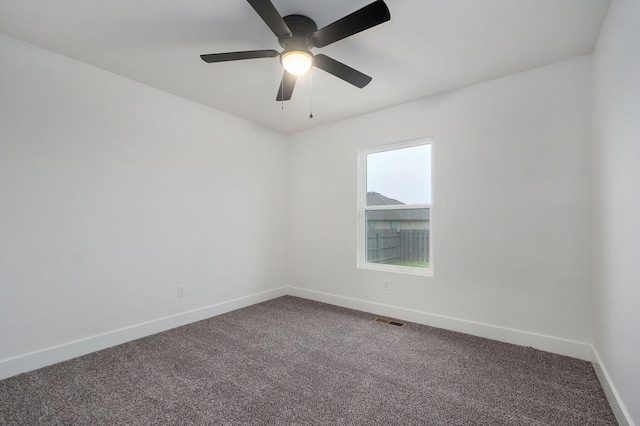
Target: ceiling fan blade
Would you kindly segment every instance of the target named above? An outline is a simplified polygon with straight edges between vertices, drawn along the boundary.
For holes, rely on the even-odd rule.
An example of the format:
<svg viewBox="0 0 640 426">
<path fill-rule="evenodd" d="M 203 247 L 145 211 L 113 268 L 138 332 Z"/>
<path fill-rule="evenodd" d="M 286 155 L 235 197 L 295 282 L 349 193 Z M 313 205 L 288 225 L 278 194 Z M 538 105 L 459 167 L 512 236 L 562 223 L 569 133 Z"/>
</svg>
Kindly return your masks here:
<svg viewBox="0 0 640 426">
<path fill-rule="evenodd" d="M 205 61 L 209 63 L 230 61 L 261 58 L 274 57 L 279 56 L 279 52 L 272 50 L 256 50 L 252 51 L 247 51 L 233 52 L 210 54 L 204 54 L 199 56 Z"/>
<path fill-rule="evenodd" d="M 289 28 L 270 0 L 247 0 L 249 3 L 277 37 L 291 37 L 292 34 Z"/>
<path fill-rule="evenodd" d="M 284 71 L 281 83 L 277 93 L 276 101 L 286 101 L 290 100 L 292 95 L 293 91 L 297 78 L 297 76 L 286 71 Z"/>
<path fill-rule="evenodd" d="M 359 88 L 365 87 L 372 79 L 372 77 L 366 75 L 334 59 L 322 54 L 319 54 L 314 56 L 314 66 L 323 70 L 355 86 Z"/>
<path fill-rule="evenodd" d="M 311 42 L 314 47 L 323 47 L 360 32 L 390 20 L 390 12 L 383 0 L 378 0 L 332 23 L 314 32 L 311 37 Z"/>
</svg>

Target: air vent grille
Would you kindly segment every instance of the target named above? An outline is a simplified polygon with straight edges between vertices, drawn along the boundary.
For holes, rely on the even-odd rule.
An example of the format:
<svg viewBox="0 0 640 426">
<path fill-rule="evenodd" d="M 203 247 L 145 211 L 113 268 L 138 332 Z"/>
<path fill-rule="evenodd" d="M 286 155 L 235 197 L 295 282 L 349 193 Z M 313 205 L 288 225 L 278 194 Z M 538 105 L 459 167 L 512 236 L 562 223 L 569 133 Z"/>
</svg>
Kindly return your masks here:
<svg viewBox="0 0 640 426">
<path fill-rule="evenodd" d="M 401 322 L 395 321 L 380 317 L 379 317 L 374 320 L 376 322 L 377 322 L 395 326 L 398 327 L 404 327 L 405 324 Z"/>
</svg>

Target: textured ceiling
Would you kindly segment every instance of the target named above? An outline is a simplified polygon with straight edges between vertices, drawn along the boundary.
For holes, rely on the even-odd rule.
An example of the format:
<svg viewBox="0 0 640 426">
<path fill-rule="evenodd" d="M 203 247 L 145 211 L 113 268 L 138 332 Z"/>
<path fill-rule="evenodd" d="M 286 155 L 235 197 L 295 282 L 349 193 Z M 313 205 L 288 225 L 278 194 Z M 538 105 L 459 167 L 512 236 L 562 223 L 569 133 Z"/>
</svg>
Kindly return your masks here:
<svg viewBox="0 0 640 426">
<path fill-rule="evenodd" d="M 199 54 L 258 49 L 280 49 L 275 36 L 245 0 L 0 0 L 0 33 L 13 37 L 163 90 L 286 133 L 290 133 L 454 89 L 589 53 L 593 50 L 601 26 L 609 6 L 610 0 L 385 0 L 391 12 L 391 21 L 321 49 L 315 49 L 373 77 L 373 81 L 363 89 L 356 88 L 320 70 L 298 79 L 292 100 L 284 104 L 274 101 L 282 72 L 278 58 L 257 59 L 234 62 L 207 64 L 200 59 Z M 306 14 L 322 27 L 368 4 L 373 0 L 271 0 L 281 15 Z M 308 118 L 312 106 L 314 119 Z"/>
</svg>

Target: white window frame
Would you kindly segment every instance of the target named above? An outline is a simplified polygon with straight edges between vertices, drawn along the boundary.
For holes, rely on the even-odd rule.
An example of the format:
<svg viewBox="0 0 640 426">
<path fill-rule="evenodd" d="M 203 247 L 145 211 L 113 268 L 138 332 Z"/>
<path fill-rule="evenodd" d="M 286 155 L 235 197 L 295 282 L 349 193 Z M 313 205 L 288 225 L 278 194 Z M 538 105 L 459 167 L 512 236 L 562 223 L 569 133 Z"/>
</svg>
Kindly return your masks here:
<svg viewBox="0 0 640 426">
<path fill-rule="evenodd" d="M 358 197 L 357 268 L 426 276 L 433 276 L 434 265 L 433 256 L 434 190 L 433 186 L 434 176 L 434 137 L 421 139 L 361 150 L 358 157 Z M 376 153 L 414 147 L 424 145 L 431 145 L 431 204 L 396 205 L 382 206 L 366 206 L 367 184 L 367 155 Z M 366 240 L 367 236 L 366 227 L 366 212 L 378 210 L 420 209 L 429 208 L 429 268 L 424 268 L 366 262 Z"/>
</svg>

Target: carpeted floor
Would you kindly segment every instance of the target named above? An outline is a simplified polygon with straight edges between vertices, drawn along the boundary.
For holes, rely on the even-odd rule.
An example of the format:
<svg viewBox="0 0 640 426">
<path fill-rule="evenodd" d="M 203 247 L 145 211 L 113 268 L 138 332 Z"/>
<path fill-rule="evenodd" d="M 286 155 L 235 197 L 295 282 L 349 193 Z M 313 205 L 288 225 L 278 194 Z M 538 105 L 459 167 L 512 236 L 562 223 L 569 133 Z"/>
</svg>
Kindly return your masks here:
<svg viewBox="0 0 640 426">
<path fill-rule="evenodd" d="M 232 425 L 237 424 L 466 425 L 615 425 L 615 420 L 590 363 L 558 355 L 410 323 L 402 327 L 374 322 L 374 315 L 287 296 L 0 381 L 0 425 Z"/>
</svg>

